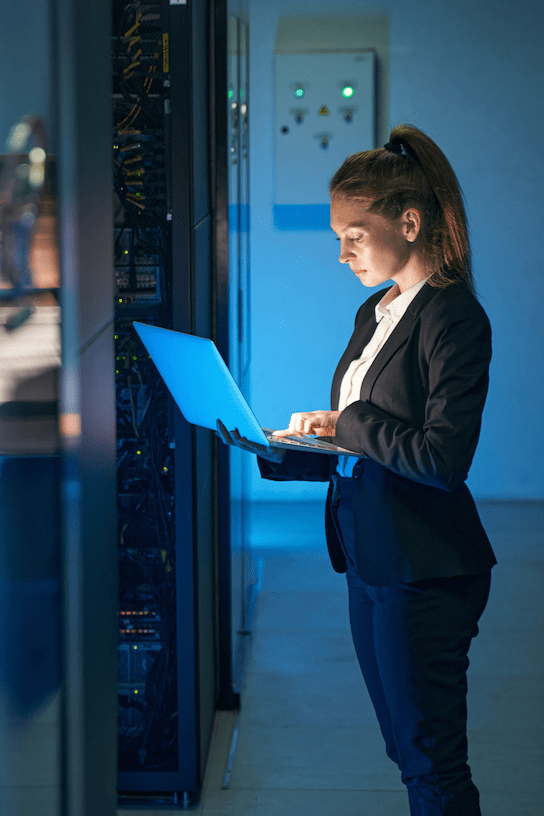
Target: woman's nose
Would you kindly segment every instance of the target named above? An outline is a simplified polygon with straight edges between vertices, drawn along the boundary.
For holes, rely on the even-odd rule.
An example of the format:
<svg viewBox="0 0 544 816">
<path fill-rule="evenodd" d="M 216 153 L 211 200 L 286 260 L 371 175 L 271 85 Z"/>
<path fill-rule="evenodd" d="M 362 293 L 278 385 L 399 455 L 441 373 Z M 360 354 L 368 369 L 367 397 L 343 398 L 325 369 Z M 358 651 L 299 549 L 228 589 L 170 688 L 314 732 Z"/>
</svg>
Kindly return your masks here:
<svg viewBox="0 0 544 816">
<path fill-rule="evenodd" d="M 353 252 L 346 247 L 341 245 L 341 249 L 339 257 L 339 262 L 344 263 L 348 263 L 351 258 L 355 257 Z"/>
</svg>

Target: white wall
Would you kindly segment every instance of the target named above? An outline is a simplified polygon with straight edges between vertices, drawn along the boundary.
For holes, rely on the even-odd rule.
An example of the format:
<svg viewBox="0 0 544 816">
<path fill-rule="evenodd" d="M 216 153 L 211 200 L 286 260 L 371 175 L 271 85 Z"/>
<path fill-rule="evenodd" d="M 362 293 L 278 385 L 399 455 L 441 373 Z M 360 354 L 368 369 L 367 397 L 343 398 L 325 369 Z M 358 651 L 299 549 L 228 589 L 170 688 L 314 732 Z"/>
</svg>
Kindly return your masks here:
<svg viewBox="0 0 544 816">
<path fill-rule="evenodd" d="M 494 330 L 494 359 L 481 439 L 468 482 L 476 498 L 544 498 L 544 469 L 541 464 L 544 445 L 542 353 L 544 154 L 543 134 L 542 9 L 534 0 L 499 0 L 492 7 L 467 0 L 421 0 L 416 4 L 390 0 L 381 5 L 345 2 L 335 3 L 335 17 L 388 12 L 390 16 L 389 125 L 407 122 L 416 125 L 433 137 L 453 164 L 467 197 L 477 288 Z M 351 332 L 357 307 L 374 290 L 365 290 L 337 260 L 337 243 L 329 232 L 279 232 L 272 224 L 274 121 L 274 37 L 279 16 L 330 14 L 331 5 L 303 0 L 271 3 L 267 0 L 250 0 L 251 129 L 252 405 L 262 425 L 284 428 L 292 411 L 328 407 L 330 383 L 335 366 Z M 254 469 L 250 496 L 254 499 L 316 498 L 324 493 L 321 485 L 272 485 L 261 480 Z"/>
</svg>

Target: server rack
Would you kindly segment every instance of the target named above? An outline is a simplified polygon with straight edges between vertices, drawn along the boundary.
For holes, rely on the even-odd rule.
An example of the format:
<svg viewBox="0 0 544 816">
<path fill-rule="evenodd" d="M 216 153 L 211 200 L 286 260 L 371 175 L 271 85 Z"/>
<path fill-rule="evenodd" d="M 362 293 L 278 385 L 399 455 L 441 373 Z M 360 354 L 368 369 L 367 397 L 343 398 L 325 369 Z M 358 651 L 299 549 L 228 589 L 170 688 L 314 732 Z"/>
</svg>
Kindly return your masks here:
<svg viewBox="0 0 544 816">
<path fill-rule="evenodd" d="M 230 329 L 229 359 L 230 369 L 244 394 L 249 395 L 249 370 L 251 355 L 250 332 L 250 304 L 249 187 L 249 28 L 245 4 L 230 2 L 227 26 L 227 112 L 229 247 L 229 295 Z M 230 530 L 232 574 L 232 652 L 234 689 L 239 694 L 241 689 L 251 634 L 253 606 L 259 583 L 259 569 L 255 563 L 248 545 L 249 534 L 247 493 L 250 475 L 248 455 L 238 450 L 232 450 L 230 457 L 230 491 L 231 501 Z"/>
<path fill-rule="evenodd" d="M 188 425 L 171 400 L 132 328 L 133 319 L 217 339 L 218 287 L 212 261 L 216 215 L 212 195 L 210 127 L 213 123 L 209 65 L 214 35 L 213 15 L 221 13 L 221 3 L 173 3 L 166 0 L 113 1 L 113 75 L 115 210 L 115 311 L 120 598 L 119 619 L 119 789 L 123 797 L 168 795 L 173 801 L 190 802 L 199 795 L 216 703 L 230 704 L 231 671 L 228 652 L 220 644 L 230 630 L 229 617 L 219 613 L 229 592 L 229 564 L 221 549 L 216 523 L 219 471 L 214 434 Z"/>
</svg>

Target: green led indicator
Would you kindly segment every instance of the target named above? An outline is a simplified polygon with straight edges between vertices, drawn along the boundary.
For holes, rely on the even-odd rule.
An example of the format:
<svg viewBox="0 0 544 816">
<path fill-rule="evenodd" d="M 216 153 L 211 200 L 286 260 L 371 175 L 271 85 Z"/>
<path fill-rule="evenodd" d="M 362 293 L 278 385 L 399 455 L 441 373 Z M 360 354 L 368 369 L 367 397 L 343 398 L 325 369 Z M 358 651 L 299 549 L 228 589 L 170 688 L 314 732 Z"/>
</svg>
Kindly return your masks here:
<svg viewBox="0 0 544 816">
<path fill-rule="evenodd" d="M 305 92 L 303 88 L 301 87 L 297 87 L 295 90 L 295 95 L 297 98 L 301 98 L 303 97 Z"/>
<path fill-rule="evenodd" d="M 229 100 L 233 98 L 234 96 L 234 91 L 233 89 L 229 89 L 228 94 L 228 98 Z"/>
<path fill-rule="evenodd" d="M 342 90 L 342 96 L 347 99 L 351 98 L 353 96 L 354 92 L 354 88 L 352 86 L 346 85 Z"/>
</svg>

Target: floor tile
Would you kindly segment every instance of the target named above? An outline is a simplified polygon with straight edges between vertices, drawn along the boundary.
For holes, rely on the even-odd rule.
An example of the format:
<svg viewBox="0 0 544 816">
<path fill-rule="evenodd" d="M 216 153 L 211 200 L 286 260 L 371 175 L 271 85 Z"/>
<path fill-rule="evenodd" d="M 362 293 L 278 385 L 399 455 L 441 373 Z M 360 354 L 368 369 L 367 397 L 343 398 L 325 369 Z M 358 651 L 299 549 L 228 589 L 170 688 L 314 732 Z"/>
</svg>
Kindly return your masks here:
<svg viewBox="0 0 544 816">
<path fill-rule="evenodd" d="M 504 794 L 486 792 L 481 794 L 481 806 L 482 816 L 542 816 L 544 809 L 544 796 L 528 794 L 522 790 L 513 788 L 510 797 Z"/>
<path fill-rule="evenodd" d="M 235 789 L 352 790 L 402 790 L 398 769 L 385 754 L 382 737 L 378 727 L 359 728 L 298 726 L 286 723 L 263 728 L 245 722 L 242 714 L 231 785 Z"/>
<path fill-rule="evenodd" d="M 470 726 L 476 728 L 490 727 L 511 728 L 540 728 L 544 734 L 544 676 L 520 674 L 501 675 L 497 674 L 479 674 L 470 669 L 468 679 L 469 692 L 468 697 L 469 719 Z"/>
<path fill-rule="evenodd" d="M 281 631 L 311 629 L 325 631 L 329 629 L 349 631 L 348 597 L 347 590 L 341 592 L 291 591 L 261 591 L 257 603 L 258 628 L 260 632 L 267 629 L 280 629 Z"/>
<path fill-rule="evenodd" d="M 544 813 L 544 775 L 542 771 L 544 767 L 544 733 L 541 728 L 523 729 L 485 727 L 480 729 L 469 729 L 469 760 L 475 783 L 482 793 L 495 794 L 511 797 L 511 801 L 515 804 L 517 795 L 522 794 L 540 797 Z M 522 812 L 512 805 L 512 816 Z"/>
<path fill-rule="evenodd" d="M 343 664 L 356 664 L 356 657 L 351 635 L 347 630 L 325 630 L 319 631 L 288 631 L 266 630 L 259 632 L 252 645 L 248 668 L 249 672 L 275 672 L 289 675 L 314 672 L 330 677 L 331 672 L 340 678 Z"/>
<path fill-rule="evenodd" d="M 215 716 L 210 743 L 209 757 L 206 768 L 204 783 L 204 788 L 220 789 L 223 783 L 233 739 L 234 732 L 239 722 L 239 711 L 218 711 Z"/>
<path fill-rule="evenodd" d="M 501 676 L 516 676 L 522 673 L 529 676 L 544 676 L 544 651 L 542 642 L 543 638 L 535 632 L 526 629 L 511 630 L 498 626 L 491 626 L 488 621 L 487 626 L 482 625 L 482 632 L 471 647 L 469 657 L 472 669 L 475 673 L 486 674 L 495 674 Z"/>
<path fill-rule="evenodd" d="M 52 786 L 40 787 L 29 786 L 17 788 L 0 788 L 0 813 L 9 816 L 13 815 L 18 816 L 58 816 L 61 812 L 61 788 Z"/>
<path fill-rule="evenodd" d="M 187 808 L 181 808 L 173 804 L 167 808 L 152 806 L 140 806 L 132 805 L 128 808 L 123 807 L 117 810 L 117 816 L 180 816 L 180 814 L 188 813 L 191 816 L 201 816 L 202 808 L 202 800 L 196 804 L 192 805 Z M 241 814 L 236 816 L 243 816 Z"/>
<path fill-rule="evenodd" d="M 376 717 L 358 665 L 354 662 L 343 664 L 336 673 L 333 667 L 320 673 L 302 673 L 294 675 L 275 673 L 248 674 L 243 695 L 243 705 L 244 721 L 264 728 L 270 723 L 289 723 L 295 725 L 350 726 L 376 726 Z"/>
<path fill-rule="evenodd" d="M 387 791 L 341 791 L 279 790 L 236 790 L 220 791 L 208 795 L 203 802 L 202 816 L 410 816 L 405 792 Z"/>
<path fill-rule="evenodd" d="M 541 589 L 544 584 L 544 560 L 536 561 L 509 560 L 498 564 L 492 571 L 491 589 L 488 604 L 480 621 L 485 628 L 486 620 L 491 619 L 493 624 L 509 629 L 520 628 L 541 631 L 544 620 L 544 594 Z"/>
<path fill-rule="evenodd" d="M 322 548 L 312 548 L 299 550 L 274 548 L 269 551 L 259 549 L 255 553 L 264 558 L 263 587 L 264 591 L 310 591 L 341 592 L 346 590 L 346 578 L 344 574 L 335 573 L 331 565 L 326 548 L 325 543 Z"/>
<path fill-rule="evenodd" d="M 60 762 L 60 727 L 58 722 L 59 710 L 58 696 L 43 710 L 23 723 L 19 723 L 17 728 L 11 728 L 6 740 L 0 746 L 0 786 L 12 786 L 16 788 L 23 786 L 35 786 L 45 789 L 54 788 L 59 784 Z M 3 730 L 3 736 L 6 737 L 7 732 Z"/>
</svg>

